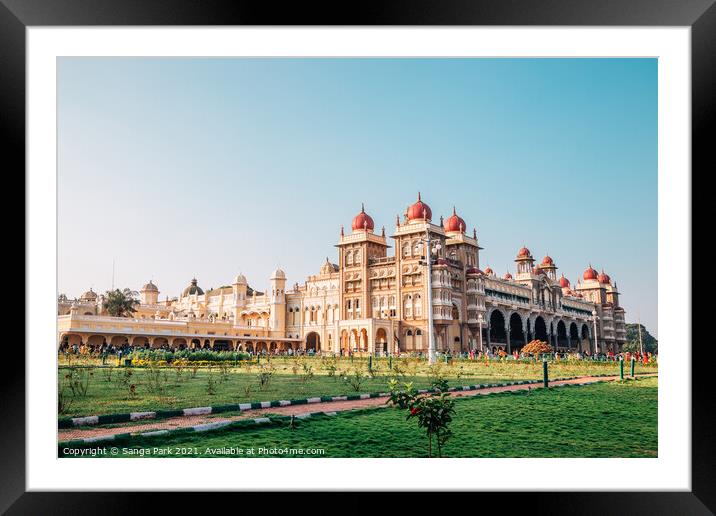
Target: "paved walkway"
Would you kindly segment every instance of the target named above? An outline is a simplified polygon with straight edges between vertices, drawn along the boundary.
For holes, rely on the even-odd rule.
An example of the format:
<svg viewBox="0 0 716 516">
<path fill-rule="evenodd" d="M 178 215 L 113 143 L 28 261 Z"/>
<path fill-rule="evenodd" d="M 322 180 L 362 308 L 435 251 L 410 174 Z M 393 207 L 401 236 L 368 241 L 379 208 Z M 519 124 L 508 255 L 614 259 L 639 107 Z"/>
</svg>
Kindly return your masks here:
<svg viewBox="0 0 716 516">
<path fill-rule="evenodd" d="M 329 412 L 338 412 L 386 404 L 387 397 L 380 397 L 360 400 L 323 402 L 319 403 L 255 409 L 243 411 L 240 415 L 221 417 L 206 415 L 174 417 L 140 424 L 134 423 L 129 423 L 109 428 L 85 427 L 58 430 L 58 441 L 67 441 L 73 439 L 89 438 L 124 433 L 134 433 L 158 430 L 168 430 L 193 426 L 210 422 L 227 421 L 259 417 L 264 414 L 297 415 L 324 411 Z M 470 391 L 452 391 L 451 395 L 455 397 L 464 397 L 484 395 L 497 392 L 526 390 L 543 388 L 543 383 L 525 385 L 511 385 L 492 387 Z M 597 377 L 587 376 L 566 380 L 550 381 L 550 387 L 565 384 L 592 383 L 619 380 L 619 375 Z M 659 373 L 639 375 L 639 377 L 657 376 Z"/>
</svg>

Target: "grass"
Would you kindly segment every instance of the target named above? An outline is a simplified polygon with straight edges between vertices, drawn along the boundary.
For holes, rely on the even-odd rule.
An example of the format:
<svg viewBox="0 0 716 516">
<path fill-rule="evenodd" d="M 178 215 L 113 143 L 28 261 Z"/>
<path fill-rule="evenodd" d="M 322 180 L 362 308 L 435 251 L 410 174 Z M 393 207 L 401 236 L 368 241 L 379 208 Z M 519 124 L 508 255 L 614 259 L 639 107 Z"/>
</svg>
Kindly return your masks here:
<svg viewBox="0 0 716 516">
<path fill-rule="evenodd" d="M 367 359 L 339 359 L 334 361 L 317 358 L 304 358 L 300 360 L 285 358 L 271 359 L 273 375 L 266 386 L 260 388 L 258 376 L 266 364 L 232 367 L 222 375 L 217 367 L 198 369 L 195 376 L 190 368 L 185 368 L 179 376 L 173 367 L 155 368 L 155 382 L 150 369 L 137 367 L 130 368 L 107 366 L 101 367 L 91 362 L 73 362 L 83 368 L 89 365 L 93 366 L 86 395 L 73 396 L 66 386 L 63 391 L 71 400 L 69 407 L 59 418 L 136 411 L 143 411 L 312 397 L 386 391 L 388 379 L 395 377 L 404 382 L 413 381 L 416 388 L 429 388 L 431 381 L 430 374 L 439 374 L 447 378 L 451 386 L 542 378 L 542 363 L 518 362 L 485 362 L 457 360 L 450 364 L 438 363 L 431 371 L 425 360 L 409 359 L 392 359 L 392 370 L 387 359 L 374 359 L 373 364 L 374 377 L 368 376 Z M 550 378 L 600 374 L 618 374 L 618 364 L 613 363 L 561 361 L 550 364 Z M 350 377 L 357 368 L 366 375 L 358 391 L 342 378 L 346 375 Z M 60 367 L 58 371 L 58 382 L 63 386 L 67 385 L 70 368 Z M 304 363 L 312 367 L 313 377 L 302 376 Z M 656 367 L 639 365 L 636 372 L 656 371 Z M 132 373 L 131 379 L 123 384 L 120 377 L 129 369 Z M 130 396 L 128 384 L 134 384 L 136 395 Z M 331 367 L 335 367 L 335 377 L 328 376 Z M 214 384 L 212 389 L 208 389 L 210 376 Z"/>
<path fill-rule="evenodd" d="M 657 457 L 657 378 L 643 378 L 621 382 L 613 382 L 582 386 L 533 390 L 529 392 L 496 394 L 456 400 L 456 414 L 451 428 L 454 434 L 443 449 L 446 457 Z M 404 409 L 388 408 L 296 422 L 296 429 L 289 429 L 285 423 L 268 427 L 186 434 L 159 438 L 136 438 L 127 446 L 118 446 L 120 457 L 134 457 L 141 450 L 151 449 L 150 456 L 160 456 L 161 450 L 173 451 L 172 456 L 217 457 L 210 451 L 230 447 L 243 450 L 242 457 L 286 457 L 292 455 L 259 453 L 261 448 L 323 450 L 319 457 L 426 457 L 426 439 L 413 420 L 406 422 Z M 254 454 L 246 453 L 253 448 Z"/>
</svg>

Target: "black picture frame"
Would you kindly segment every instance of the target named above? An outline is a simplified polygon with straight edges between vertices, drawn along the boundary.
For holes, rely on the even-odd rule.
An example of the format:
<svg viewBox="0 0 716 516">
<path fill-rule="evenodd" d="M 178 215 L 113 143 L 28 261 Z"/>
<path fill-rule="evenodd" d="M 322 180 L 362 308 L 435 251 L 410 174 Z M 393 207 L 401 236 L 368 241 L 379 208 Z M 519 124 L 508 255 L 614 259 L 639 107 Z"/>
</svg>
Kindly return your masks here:
<svg viewBox="0 0 716 516">
<path fill-rule="evenodd" d="M 485 0 L 386 0 L 370 2 L 287 2 L 283 3 L 213 0 L 175 0 L 168 2 L 145 0 L 0 0 L 0 123 L 4 136 L 2 143 L 8 174 L 25 168 L 25 29 L 30 26 L 195 25 L 422 25 L 637 26 L 691 26 L 692 120 L 692 183 L 714 169 L 709 134 L 715 134 L 716 116 L 716 0 Z M 716 510 L 714 434 L 708 418 L 716 407 L 709 386 L 709 360 L 692 360 L 692 492 L 547 493 L 479 494 L 482 508 L 509 500 L 510 511 L 588 514 L 711 514 Z M 149 493 L 25 493 L 25 356 L 12 357 L 14 366 L 1 378 L 0 431 L 3 452 L 0 462 L 0 510 L 12 514 L 119 514 L 147 507 Z M 205 496 L 185 493 L 159 494 L 164 511 L 189 509 L 194 504 L 207 508 Z M 695 188 L 692 195 L 692 207 L 708 203 L 708 190 Z M 269 503 L 277 509 L 296 507 L 295 493 L 285 506 L 279 494 L 273 494 Z M 210 494 L 214 508 L 217 495 L 228 501 L 233 494 Z M 701 305 L 693 304 L 697 317 Z M 347 497 L 339 503 L 347 508 Z"/>
</svg>

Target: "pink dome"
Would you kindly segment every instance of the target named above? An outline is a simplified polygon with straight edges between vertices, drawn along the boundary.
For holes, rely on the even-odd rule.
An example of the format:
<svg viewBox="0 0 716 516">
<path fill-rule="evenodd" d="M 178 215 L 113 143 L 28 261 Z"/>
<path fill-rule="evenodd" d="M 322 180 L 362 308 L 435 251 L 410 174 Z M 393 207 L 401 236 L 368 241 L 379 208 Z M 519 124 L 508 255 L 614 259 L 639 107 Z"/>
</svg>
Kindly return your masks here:
<svg viewBox="0 0 716 516">
<path fill-rule="evenodd" d="M 431 221 L 432 213 L 430 207 L 426 203 L 422 202 L 420 193 L 418 193 L 418 198 L 416 202 L 409 207 L 407 215 L 409 220 L 421 220 L 424 218 Z"/>
<path fill-rule="evenodd" d="M 568 288 L 570 287 L 570 283 L 568 279 L 562 274 L 562 275 L 559 280 L 560 286 L 562 288 Z"/>
<path fill-rule="evenodd" d="M 372 218 L 366 213 L 362 204 L 361 212 L 355 216 L 352 222 L 352 230 L 364 230 L 373 231 L 374 227 L 374 222 Z"/>
<path fill-rule="evenodd" d="M 444 224 L 444 228 L 446 232 L 458 232 L 463 233 L 465 232 L 466 224 L 464 220 L 456 214 L 455 208 L 453 208 L 453 214 L 445 220 Z"/>
<path fill-rule="evenodd" d="M 599 282 L 605 284 L 609 284 L 610 282 L 611 281 L 609 276 L 602 270 L 602 271 L 598 276 L 597 278 Z"/>
<path fill-rule="evenodd" d="M 583 279 L 586 280 L 596 280 L 598 277 L 597 271 L 591 267 L 591 265 L 584 271 L 583 275 Z"/>
</svg>

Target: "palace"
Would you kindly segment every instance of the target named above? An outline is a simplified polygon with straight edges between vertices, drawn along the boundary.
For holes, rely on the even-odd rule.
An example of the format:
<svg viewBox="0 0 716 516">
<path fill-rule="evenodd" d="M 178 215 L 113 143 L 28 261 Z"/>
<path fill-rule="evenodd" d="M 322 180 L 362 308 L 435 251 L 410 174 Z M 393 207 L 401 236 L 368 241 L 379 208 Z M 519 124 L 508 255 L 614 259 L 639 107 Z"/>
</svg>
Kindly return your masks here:
<svg viewBox="0 0 716 516">
<path fill-rule="evenodd" d="M 103 297 L 90 290 L 74 301 L 60 295 L 58 302 L 58 346 L 86 345 L 98 348 L 102 345 L 148 347 L 231 349 L 256 352 L 295 349 L 311 350 L 324 353 L 369 352 L 428 352 L 428 295 L 432 297 L 434 332 L 438 351 L 501 350 L 512 353 L 534 338 L 549 341 L 558 351 L 619 352 L 626 339 L 624 309 L 620 306 L 617 286 L 608 275 L 589 266 L 574 288 L 564 276 L 557 277 L 557 265 L 549 255 L 537 263 L 529 249 L 523 246 L 515 257 L 515 273 L 498 277 L 490 268 L 480 269 L 480 247 L 475 230 L 468 236 L 465 221 L 453 210 L 452 215 L 433 224 L 431 208 L 419 196 L 397 221 L 391 243 L 396 252 L 391 256 L 384 227 L 377 235 L 372 217 L 362 208 L 352 221 L 349 235 L 341 226 L 336 264 L 327 259 L 316 274 L 286 290 L 286 274 L 280 269 L 274 270 L 265 293 L 250 287 L 244 275 L 236 275 L 232 284 L 204 291 L 194 278 L 178 297 L 159 300 L 159 288 L 150 281 L 139 290 L 140 303 L 131 318 L 109 317 L 103 309 Z M 432 271 L 430 285 L 427 280 L 429 267 Z"/>
</svg>

